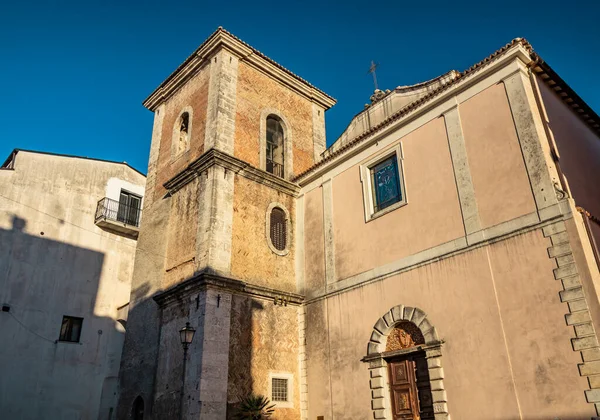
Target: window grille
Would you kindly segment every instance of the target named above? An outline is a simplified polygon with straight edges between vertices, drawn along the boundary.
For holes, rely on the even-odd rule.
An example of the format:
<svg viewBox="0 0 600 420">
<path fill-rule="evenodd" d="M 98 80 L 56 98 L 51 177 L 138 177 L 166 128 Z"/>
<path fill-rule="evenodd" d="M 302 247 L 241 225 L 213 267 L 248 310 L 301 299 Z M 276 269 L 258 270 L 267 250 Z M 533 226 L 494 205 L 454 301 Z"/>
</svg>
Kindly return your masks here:
<svg viewBox="0 0 600 420">
<path fill-rule="evenodd" d="M 377 164 L 370 168 L 373 199 L 373 205 L 375 213 L 389 206 L 402 200 L 402 192 L 400 188 L 400 184 L 397 157 L 394 155 Z"/>
<path fill-rule="evenodd" d="M 288 402 L 288 379 L 280 378 L 272 378 L 272 401 L 279 402 Z"/>
<path fill-rule="evenodd" d="M 83 318 L 72 317 L 68 316 L 63 316 L 59 338 L 59 341 L 72 342 L 79 342 L 80 338 Z"/>
<path fill-rule="evenodd" d="M 280 208 L 275 207 L 271 210 L 270 219 L 270 238 L 273 245 L 277 250 L 282 251 L 286 249 L 287 243 L 287 229 L 286 216 L 284 211 Z"/>
</svg>

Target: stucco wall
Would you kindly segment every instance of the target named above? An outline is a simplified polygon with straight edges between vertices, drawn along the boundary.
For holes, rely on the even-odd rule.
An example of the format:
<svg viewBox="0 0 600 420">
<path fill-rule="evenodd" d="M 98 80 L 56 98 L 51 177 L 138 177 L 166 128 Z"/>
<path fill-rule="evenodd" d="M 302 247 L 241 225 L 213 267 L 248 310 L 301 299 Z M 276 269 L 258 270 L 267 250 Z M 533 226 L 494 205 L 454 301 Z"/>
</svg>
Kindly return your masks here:
<svg viewBox="0 0 600 420">
<path fill-rule="evenodd" d="M 361 186 L 359 165 L 354 166 L 334 178 L 333 183 L 333 215 L 336 274 L 339 280 L 460 237 L 464 232 L 444 122 L 444 118 L 438 118 L 428 123 L 401 139 L 404 157 L 403 161 L 408 205 L 369 222 L 365 223 L 362 186 Z M 304 236 L 313 236 L 311 231 Z"/>
<path fill-rule="evenodd" d="M 243 296 L 234 295 L 232 299 L 229 360 L 228 397 L 228 418 L 234 418 L 236 403 L 251 393 L 268 396 L 269 382 L 269 374 L 285 373 L 293 375 L 293 408 L 276 408 L 273 420 L 300 420 L 299 399 L 298 340 L 297 307 L 276 305 L 271 301 Z"/>
<path fill-rule="evenodd" d="M 192 276 L 194 272 L 196 255 L 197 251 L 196 246 L 198 223 L 199 199 L 199 181 L 195 179 L 180 190 L 171 198 L 171 207 L 169 217 L 169 222 L 167 243 L 167 259 L 165 269 L 165 276 L 161 288 L 166 289 L 183 280 Z"/>
<path fill-rule="evenodd" d="M 124 165 L 91 160 L 32 153 L 21 151 L 17 154 L 15 170 L 0 170 L 0 195 L 9 199 L 0 198 L 0 272 L 0 302 L 10 304 L 11 312 L 0 315 L 0 341 L 11 344 L 0 348 L 0 360 L 4 372 L 0 379 L 0 417 L 9 419 L 70 418 L 91 419 L 106 418 L 116 406 L 115 397 L 124 330 L 117 322 L 117 308 L 129 301 L 136 241 L 98 228 L 94 223 L 97 201 L 111 192 L 120 179 L 125 186 L 143 188 L 145 177 Z M 83 321 L 80 343 L 57 342 L 63 315 L 82 317 Z"/>
<path fill-rule="evenodd" d="M 267 108 L 274 109 L 289 122 L 291 135 L 293 143 L 293 174 L 299 174 L 311 166 L 314 162 L 312 105 L 310 101 L 243 62 L 240 62 L 238 70 L 237 91 L 237 110 L 235 124 L 235 132 L 234 155 L 258 168 L 259 166 L 259 144 L 261 112 Z"/>
<path fill-rule="evenodd" d="M 304 235 L 305 271 L 305 287 L 309 290 L 317 290 L 325 285 L 325 260 L 324 240 L 323 217 L 323 201 L 321 187 L 308 192 L 305 196 L 305 205 L 304 214 L 305 218 L 304 225 L 305 232 L 310 233 Z"/>
<path fill-rule="evenodd" d="M 589 129 L 575 114 L 572 110 L 565 105 L 543 82 L 539 81 L 541 95 L 548 119 L 548 126 L 552 133 L 560 154 L 559 167 L 567 179 L 570 191 L 577 205 L 584 208 L 596 217 L 600 217 L 600 185 L 597 181 L 600 177 L 600 137 Z M 592 224 L 596 241 L 600 244 L 600 226 Z"/>
<path fill-rule="evenodd" d="M 486 228 L 517 217 L 537 211 L 534 201 L 505 88 L 502 82 L 487 89 L 463 103 L 459 107 L 469 165 L 482 227 Z"/>
<path fill-rule="evenodd" d="M 537 230 L 477 249 L 309 304 L 307 308 L 307 342 L 309 397 L 309 418 L 323 415 L 325 419 L 338 418 L 359 420 L 371 417 L 368 366 L 362 362 L 373 326 L 379 317 L 395 305 L 402 304 L 423 309 L 445 343 L 441 349 L 449 412 L 453 418 L 466 419 L 560 418 L 590 418 L 593 414 L 593 407 L 585 401 L 583 390 L 587 389 L 586 379 L 579 376 L 577 365 L 581 360 L 570 344 L 573 330 L 564 323 L 565 307 L 558 297 L 560 283 L 554 279 L 552 271 L 554 266 L 546 251 L 551 242 Z M 328 377 L 331 382 L 331 397 L 327 385 Z"/>
<path fill-rule="evenodd" d="M 156 188 L 157 194 L 165 194 L 166 192 L 162 184 L 170 179 L 202 154 L 204 150 L 204 146 L 208 99 L 209 76 L 210 76 L 209 66 L 205 66 L 176 93 L 166 101 L 160 112 L 165 113 L 162 117 L 161 137 L 157 167 L 157 182 Z M 190 117 L 190 149 L 178 156 L 172 156 L 173 127 L 177 124 L 181 112 L 187 107 L 191 107 L 192 111 Z"/>
<path fill-rule="evenodd" d="M 295 262 L 294 226 L 295 208 L 294 198 L 240 176 L 236 176 L 234 182 L 231 263 L 231 274 L 236 278 L 255 284 L 286 291 L 295 292 L 296 286 L 294 266 Z M 269 237 L 266 228 L 267 209 L 271 203 L 280 203 L 289 211 L 290 215 L 289 233 L 288 237 L 289 253 L 283 256 L 277 255 L 268 246 Z"/>
</svg>

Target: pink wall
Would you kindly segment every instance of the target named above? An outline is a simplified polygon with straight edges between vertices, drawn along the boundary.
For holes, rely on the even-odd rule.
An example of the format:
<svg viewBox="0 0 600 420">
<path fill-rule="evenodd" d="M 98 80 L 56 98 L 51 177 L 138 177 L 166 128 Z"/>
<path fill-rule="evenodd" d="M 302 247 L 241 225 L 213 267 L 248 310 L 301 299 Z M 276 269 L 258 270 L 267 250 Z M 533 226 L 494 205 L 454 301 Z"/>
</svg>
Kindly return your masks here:
<svg viewBox="0 0 600 420">
<path fill-rule="evenodd" d="M 444 120 L 440 117 L 428 123 L 401 139 L 404 155 L 404 165 L 407 205 L 365 224 L 362 186 L 360 180 L 359 165 L 354 166 L 333 179 L 333 215 L 336 274 L 339 280 L 452 240 L 464 235 L 464 230 Z"/>
<path fill-rule="evenodd" d="M 553 278 L 553 263 L 545 251 L 551 242 L 538 231 L 533 231 L 486 247 L 480 248 L 374 283 L 307 305 L 307 355 L 311 363 L 308 374 L 309 392 L 309 419 L 323 414 L 327 418 L 352 419 L 371 419 L 368 365 L 359 360 L 366 355 L 367 345 L 374 323 L 389 309 L 399 304 L 416 307 L 425 311 L 445 343 L 442 348 L 442 365 L 444 370 L 449 412 L 455 419 L 503 419 L 590 418 L 595 410 L 585 400 L 586 379 L 579 376 L 577 364 L 581 362 L 579 355 L 571 349 L 572 327 L 565 325 L 564 316 L 568 308 L 559 299 L 560 282 Z M 326 387 L 331 381 L 331 395 Z"/>
<path fill-rule="evenodd" d="M 324 239 L 323 216 L 323 209 L 322 188 L 317 188 L 305 194 L 305 234 L 304 238 L 305 254 L 305 282 L 307 290 L 314 290 L 324 286 L 325 282 Z"/>
<path fill-rule="evenodd" d="M 548 125 L 553 134 L 560 156 L 559 165 L 561 170 L 567 179 L 571 193 L 577 205 L 584 208 L 596 217 L 600 217 L 600 137 L 585 125 L 540 79 L 539 84 L 542 98 L 548 117 Z M 592 223 L 596 240 L 600 246 L 600 227 Z"/>
<path fill-rule="evenodd" d="M 507 97 L 504 84 L 500 83 L 489 88 L 461 104 L 459 108 L 469 165 L 482 227 L 486 228 L 536 211 L 535 204 Z"/>
</svg>

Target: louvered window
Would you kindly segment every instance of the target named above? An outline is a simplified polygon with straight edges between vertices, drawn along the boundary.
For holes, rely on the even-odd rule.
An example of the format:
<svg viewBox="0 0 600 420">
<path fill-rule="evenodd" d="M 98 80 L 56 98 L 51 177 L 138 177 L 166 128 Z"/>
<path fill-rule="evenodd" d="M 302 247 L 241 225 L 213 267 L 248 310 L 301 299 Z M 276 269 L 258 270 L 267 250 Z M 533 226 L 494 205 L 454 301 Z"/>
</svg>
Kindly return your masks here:
<svg viewBox="0 0 600 420">
<path fill-rule="evenodd" d="M 277 250 L 282 251 L 286 249 L 287 243 L 287 229 L 286 216 L 284 211 L 280 208 L 276 207 L 272 209 L 270 216 L 270 238 L 273 245 Z"/>
</svg>

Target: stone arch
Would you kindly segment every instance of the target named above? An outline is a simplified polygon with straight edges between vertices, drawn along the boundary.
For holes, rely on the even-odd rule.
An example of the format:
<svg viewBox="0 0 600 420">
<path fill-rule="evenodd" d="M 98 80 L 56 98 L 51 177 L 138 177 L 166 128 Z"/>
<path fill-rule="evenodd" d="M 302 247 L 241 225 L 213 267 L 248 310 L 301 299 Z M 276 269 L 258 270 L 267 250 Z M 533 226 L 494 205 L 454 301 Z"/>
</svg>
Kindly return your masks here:
<svg viewBox="0 0 600 420">
<path fill-rule="evenodd" d="M 373 417 L 379 420 L 392 419 L 388 372 L 388 364 L 386 358 L 424 352 L 429 375 L 431 395 L 435 420 L 449 420 L 446 392 L 444 386 L 441 348 L 443 343 L 440 339 L 437 330 L 429 320 L 426 313 L 418 308 L 398 304 L 378 319 L 373 328 L 367 347 L 367 354 L 362 360 L 369 364 L 369 371 Z M 388 338 L 396 326 L 409 323 L 420 331 L 419 338 L 411 347 L 386 353 L 386 346 Z"/>
<path fill-rule="evenodd" d="M 385 351 L 387 337 L 396 325 L 403 321 L 409 321 L 416 325 L 420 330 L 425 340 L 425 344 L 438 343 L 439 339 L 436 329 L 429 321 L 426 314 L 421 309 L 401 305 L 397 305 L 385 314 L 375 323 L 367 349 L 367 355 L 371 355 L 381 353 Z"/>
<path fill-rule="evenodd" d="M 175 159 L 190 149 L 193 115 L 193 108 L 189 105 L 188 105 L 181 109 L 173 124 L 172 132 L 171 151 L 171 155 L 172 159 Z M 186 123 L 185 134 L 182 139 L 181 126 L 181 122 L 185 115 Z"/>
<path fill-rule="evenodd" d="M 135 399 L 132 405 L 131 415 L 131 419 L 134 420 L 143 420 L 144 416 L 145 406 L 143 398 L 139 395 L 135 398 Z"/>
<path fill-rule="evenodd" d="M 279 109 L 271 108 L 265 108 L 261 111 L 260 118 L 259 149 L 259 159 L 260 169 L 266 170 L 266 138 L 267 134 L 266 127 L 266 121 L 268 116 L 274 116 L 281 122 L 284 133 L 284 179 L 291 179 L 293 175 L 293 158 L 292 127 L 289 121 Z"/>
</svg>

